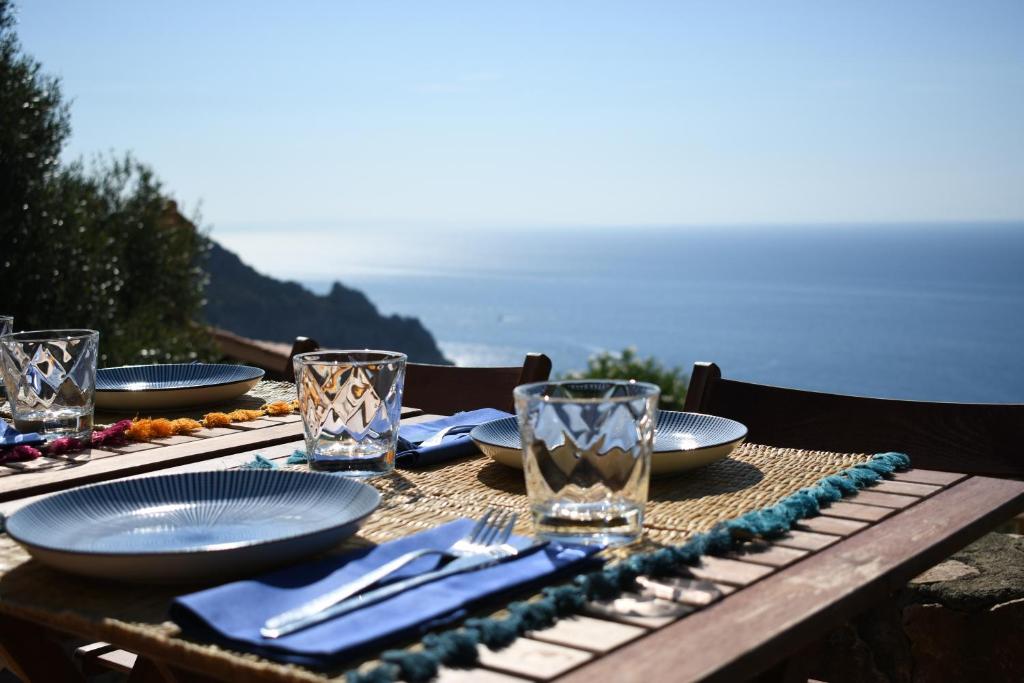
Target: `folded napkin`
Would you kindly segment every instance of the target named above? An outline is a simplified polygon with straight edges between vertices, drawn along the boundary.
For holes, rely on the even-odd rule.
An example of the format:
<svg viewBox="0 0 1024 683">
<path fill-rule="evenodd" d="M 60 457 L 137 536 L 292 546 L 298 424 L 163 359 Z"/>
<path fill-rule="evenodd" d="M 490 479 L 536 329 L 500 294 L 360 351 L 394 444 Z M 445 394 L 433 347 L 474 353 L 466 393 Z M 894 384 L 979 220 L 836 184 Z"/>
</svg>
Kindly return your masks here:
<svg viewBox="0 0 1024 683">
<path fill-rule="evenodd" d="M 327 667 L 366 650 L 381 648 L 393 640 L 414 635 L 465 617 L 475 605 L 504 592 L 543 584 L 564 573 L 580 571 L 598 563 L 594 548 L 549 545 L 541 549 L 494 566 L 429 583 L 376 604 L 277 639 L 263 639 L 258 630 L 268 618 L 301 605 L 409 551 L 421 548 L 445 549 L 467 533 L 475 522 L 463 519 L 369 549 L 289 567 L 255 579 L 239 581 L 177 598 L 170 607 L 170 617 L 187 635 L 278 660 L 316 667 Z M 408 565 L 395 579 L 426 572 L 436 566 L 438 559 L 428 556 Z M 510 542 L 519 547 L 531 545 L 531 540 L 514 536 Z"/>
<path fill-rule="evenodd" d="M 409 469 L 433 464 L 473 454 L 478 451 L 468 432 L 475 426 L 494 420 L 511 417 L 509 413 L 497 409 L 485 408 L 461 413 L 429 422 L 413 424 L 404 424 L 400 427 L 396 463 L 398 467 Z M 418 445 L 450 426 L 451 429 L 443 438 L 440 444 L 424 447 Z"/>
<path fill-rule="evenodd" d="M 6 420 L 0 419 L 0 449 L 10 448 L 21 445 L 35 445 L 43 442 L 45 440 L 37 433 L 22 433 L 13 428 Z"/>
</svg>

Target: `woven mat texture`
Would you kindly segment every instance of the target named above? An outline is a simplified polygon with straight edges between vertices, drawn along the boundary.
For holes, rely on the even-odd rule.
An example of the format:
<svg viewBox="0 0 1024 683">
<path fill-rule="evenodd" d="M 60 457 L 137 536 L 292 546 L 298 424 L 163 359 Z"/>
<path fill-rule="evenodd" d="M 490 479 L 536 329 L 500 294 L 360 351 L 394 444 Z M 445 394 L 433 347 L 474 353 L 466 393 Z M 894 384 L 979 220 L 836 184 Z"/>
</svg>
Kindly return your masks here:
<svg viewBox="0 0 1024 683">
<path fill-rule="evenodd" d="M 175 637 L 178 629 L 164 619 L 171 598 L 202 586 L 151 587 L 116 584 L 62 574 L 29 561 L 25 552 L 8 537 L 0 535 L 0 610 L 23 615 L 100 640 L 111 640 L 144 652 L 153 652 L 183 663 L 189 661 L 223 677 L 268 680 L 313 680 L 311 672 Z M 838 454 L 743 444 L 729 458 L 693 472 L 652 481 L 643 542 L 631 547 L 627 552 L 681 542 L 694 533 L 708 529 L 717 522 L 770 505 L 798 489 L 869 458 L 861 454 Z M 389 476 L 372 481 L 383 494 L 382 505 L 357 536 L 338 549 L 386 541 L 460 517 L 475 517 L 491 506 L 501 506 L 521 512 L 520 533 L 529 531 L 522 473 L 480 457 L 417 471 L 400 470 Z"/>
</svg>

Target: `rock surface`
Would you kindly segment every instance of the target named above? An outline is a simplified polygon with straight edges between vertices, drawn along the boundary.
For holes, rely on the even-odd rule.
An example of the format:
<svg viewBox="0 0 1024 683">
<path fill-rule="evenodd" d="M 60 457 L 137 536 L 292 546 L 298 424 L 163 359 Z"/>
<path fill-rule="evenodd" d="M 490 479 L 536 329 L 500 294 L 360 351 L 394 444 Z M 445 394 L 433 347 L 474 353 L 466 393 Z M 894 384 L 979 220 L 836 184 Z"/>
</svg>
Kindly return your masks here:
<svg viewBox="0 0 1024 683">
<path fill-rule="evenodd" d="M 298 283 L 282 281 L 264 275 L 242 262 L 238 256 L 213 242 L 207 265 L 210 281 L 206 289 L 206 303 L 204 311 L 208 323 L 246 337 L 290 343 L 299 335 L 316 339 L 323 347 L 346 348 L 376 348 L 405 352 L 413 362 L 448 364 L 433 337 L 417 319 L 395 315 L 383 316 L 362 292 L 335 283 L 328 295 L 318 296 Z"/>
<path fill-rule="evenodd" d="M 1017 682 L 1024 679 L 1024 537 L 993 532 L 917 577 L 896 595 L 829 634 L 808 655 L 811 677 L 833 683 L 868 681 L 879 683 L 925 683 L 953 681 Z"/>
</svg>

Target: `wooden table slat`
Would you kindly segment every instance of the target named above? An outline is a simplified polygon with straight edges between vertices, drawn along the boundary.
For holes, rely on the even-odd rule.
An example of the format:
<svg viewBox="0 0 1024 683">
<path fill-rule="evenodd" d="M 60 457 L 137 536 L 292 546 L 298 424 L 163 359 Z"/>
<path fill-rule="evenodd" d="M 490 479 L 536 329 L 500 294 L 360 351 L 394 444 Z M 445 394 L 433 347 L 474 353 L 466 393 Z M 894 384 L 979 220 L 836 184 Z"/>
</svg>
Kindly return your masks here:
<svg viewBox="0 0 1024 683">
<path fill-rule="evenodd" d="M 992 525 L 1024 509 L 1024 482 L 973 476 L 909 508 L 764 579 L 684 619 L 624 646 L 614 655 L 587 664 L 563 678 L 564 683 L 590 683 L 604 680 L 645 682 L 659 679 L 717 681 L 745 680 L 776 665 L 831 626 L 850 617 L 988 530 Z"/>
<path fill-rule="evenodd" d="M 802 520 L 797 523 L 794 528 L 802 530 L 845 537 L 860 531 L 868 526 L 867 522 L 843 518 L 819 515 L 819 516 Z"/>
<path fill-rule="evenodd" d="M 894 509 L 901 509 L 919 502 L 920 498 L 916 496 L 894 494 L 890 493 L 879 492 L 869 489 L 861 491 L 850 500 L 863 505 L 872 505 Z"/>
<path fill-rule="evenodd" d="M 649 591 L 623 593 L 618 599 L 607 601 L 592 601 L 585 606 L 585 613 L 600 618 L 642 627 L 646 629 L 658 629 L 672 623 L 694 611 L 691 606 L 657 598 Z M 634 610 L 637 605 L 643 609 Z"/>
<path fill-rule="evenodd" d="M 169 446 L 198 440 L 202 437 L 192 434 L 182 434 L 178 435 L 174 435 L 157 439 L 154 439 L 150 442 L 158 446 Z"/>
<path fill-rule="evenodd" d="M 871 487 L 869 490 L 873 491 L 922 497 L 926 497 L 942 490 L 943 486 L 889 480 L 885 480 Z"/>
<path fill-rule="evenodd" d="M 109 446 L 106 450 L 112 451 L 121 454 L 132 453 L 159 448 L 160 444 L 152 442 L 132 442 L 116 446 Z"/>
<path fill-rule="evenodd" d="M 701 564 L 687 568 L 687 573 L 697 578 L 739 586 L 744 586 L 754 582 L 772 573 L 773 569 L 768 566 L 720 557 L 705 556 L 701 560 Z"/>
<path fill-rule="evenodd" d="M 772 567 L 782 567 L 790 564 L 807 556 L 810 551 L 760 542 L 747 544 L 740 550 L 727 556 L 745 562 L 751 562 Z"/>
<path fill-rule="evenodd" d="M 478 646 L 480 662 L 486 667 L 505 673 L 524 676 L 539 680 L 550 680 L 594 658 L 592 653 L 581 650 L 521 637 L 506 648 L 496 652 L 484 646 Z"/>
<path fill-rule="evenodd" d="M 554 626 L 544 630 L 531 632 L 530 637 L 534 639 L 598 653 L 606 653 L 647 633 L 648 629 L 633 625 L 585 616 L 576 616 L 559 620 Z"/>
<path fill-rule="evenodd" d="M 812 551 L 817 551 L 841 539 L 837 535 L 818 533 L 793 529 L 784 536 L 771 541 L 775 545 Z"/>
<path fill-rule="evenodd" d="M 161 447 L 151 444 L 142 444 L 150 447 L 127 455 L 96 459 L 75 467 L 20 474 L 16 478 L 6 477 L 0 479 L 0 501 L 7 501 L 56 490 L 66 489 L 76 485 L 108 480 L 195 461 L 211 459 L 219 455 L 240 452 L 287 441 L 296 441 L 301 435 L 301 424 L 285 423 L 254 430 L 237 430 L 232 434 L 211 439 L 198 439 L 185 443 Z"/>
<path fill-rule="evenodd" d="M 530 680 L 490 670 L 478 668 L 467 670 L 447 668 L 442 668 L 432 683 L 524 683 Z"/>
<path fill-rule="evenodd" d="M 965 478 L 966 474 L 933 470 L 915 469 L 911 469 L 904 472 L 897 472 L 892 475 L 892 481 L 918 483 L 944 486 L 948 486 Z"/>
<path fill-rule="evenodd" d="M 237 433 L 237 431 L 228 427 L 223 427 L 207 428 L 205 427 L 201 429 L 190 433 L 190 435 L 199 438 L 211 438 L 233 434 Z"/>
<path fill-rule="evenodd" d="M 861 521 L 874 522 L 879 521 L 892 513 L 894 509 L 870 505 L 862 505 L 855 502 L 839 501 L 821 509 L 821 515 Z M 856 500 L 856 496 L 854 498 L 848 500 Z"/>
<path fill-rule="evenodd" d="M 301 421 L 301 415 L 294 413 L 288 415 L 274 416 L 268 415 L 262 418 L 269 421 L 285 423 Z"/>
<path fill-rule="evenodd" d="M 247 421 L 233 422 L 227 427 L 232 429 L 245 430 L 261 429 L 276 425 L 281 423 L 268 420 L 264 418 L 258 418 L 258 419 Z"/>
</svg>

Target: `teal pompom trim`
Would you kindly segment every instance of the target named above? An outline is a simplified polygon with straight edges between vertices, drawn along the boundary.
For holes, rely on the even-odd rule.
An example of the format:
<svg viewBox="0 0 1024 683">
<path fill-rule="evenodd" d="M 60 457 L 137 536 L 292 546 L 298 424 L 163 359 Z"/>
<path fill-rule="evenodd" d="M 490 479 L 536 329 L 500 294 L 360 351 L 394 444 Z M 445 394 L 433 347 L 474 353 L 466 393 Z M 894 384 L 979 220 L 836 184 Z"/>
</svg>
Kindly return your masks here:
<svg viewBox="0 0 1024 683">
<path fill-rule="evenodd" d="M 277 469 L 276 464 L 268 460 L 260 454 L 255 454 L 254 459 L 251 461 L 242 465 L 241 469 Z"/>
<path fill-rule="evenodd" d="M 244 469 L 278 469 L 278 464 L 268 460 L 260 454 L 255 454 L 253 460 L 240 466 Z M 295 450 L 286 461 L 287 465 L 305 464 L 307 460 L 304 450 Z"/>
<path fill-rule="evenodd" d="M 815 484 L 791 494 L 772 507 L 750 512 L 719 524 L 709 531 L 696 535 L 685 543 L 635 555 L 610 567 L 576 576 L 570 584 L 543 588 L 541 600 L 514 602 L 507 606 L 508 615 L 500 618 L 470 618 L 460 628 L 426 635 L 416 649 L 388 650 L 380 656 L 383 663 L 365 671 L 346 672 L 347 683 L 389 683 L 401 679 L 415 683 L 425 682 L 436 676 L 440 666 L 471 668 L 477 664 L 479 643 L 495 650 L 503 648 L 528 631 L 548 627 L 562 617 L 579 612 L 589 600 L 614 598 L 630 587 L 639 575 L 666 575 L 680 565 L 696 564 L 702 555 L 724 553 L 753 538 L 774 539 L 788 532 L 798 520 L 818 515 L 820 509 L 880 480 L 886 475 L 910 468 L 910 459 L 906 454 L 892 452 L 873 455 L 871 460 L 822 479 Z"/>
</svg>

